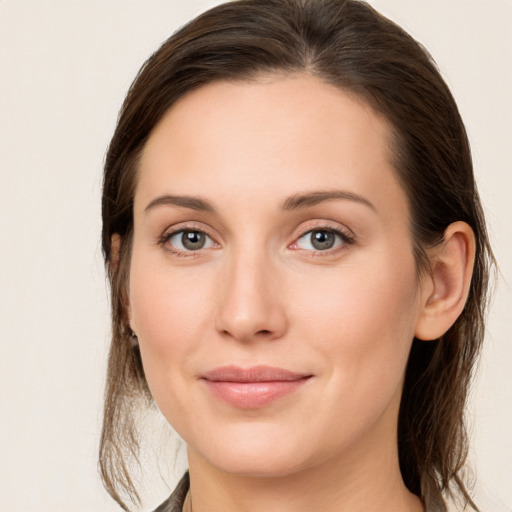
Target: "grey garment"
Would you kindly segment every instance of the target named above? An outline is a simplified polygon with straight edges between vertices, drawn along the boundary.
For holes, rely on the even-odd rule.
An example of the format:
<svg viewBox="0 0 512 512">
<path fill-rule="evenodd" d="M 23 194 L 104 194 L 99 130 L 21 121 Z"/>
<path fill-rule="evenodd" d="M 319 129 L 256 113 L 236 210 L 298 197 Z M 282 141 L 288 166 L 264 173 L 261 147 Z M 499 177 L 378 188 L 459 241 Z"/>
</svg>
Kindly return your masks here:
<svg viewBox="0 0 512 512">
<path fill-rule="evenodd" d="M 190 482 L 189 479 L 189 474 L 187 471 L 184 475 L 173 492 L 168 499 L 167 499 L 159 506 L 153 512 L 182 512 L 184 502 L 189 489 Z"/>
<path fill-rule="evenodd" d="M 182 512 L 183 507 L 187 493 L 188 493 L 190 484 L 189 473 L 186 472 L 169 498 L 158 507 L 154 512 Z M 429 496 L 426 501 L 426 512 L 446 512 L 447 509 L 443 499 L 439 496 Z"/>
</svg>

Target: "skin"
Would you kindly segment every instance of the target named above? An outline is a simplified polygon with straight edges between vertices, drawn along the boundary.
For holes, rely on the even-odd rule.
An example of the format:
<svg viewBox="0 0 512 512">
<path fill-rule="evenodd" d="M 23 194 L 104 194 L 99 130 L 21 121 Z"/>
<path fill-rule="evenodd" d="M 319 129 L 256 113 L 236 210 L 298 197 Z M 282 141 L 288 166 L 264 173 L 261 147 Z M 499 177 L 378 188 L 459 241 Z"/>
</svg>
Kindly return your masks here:
<svg viewBox="0 0 512 512">
<path fill-rule="evenodd" d="M 286 76 L 271 75 L 252 82 L 216 82 L 186 95 L 175 104 L 152 133 L 141 158 L 134 207 L 134 236 L 128 289 L 130 326 L 137 334 L 148 384 L 159 409 L 188 445 L 193 512 L 232 511 L 423 511 L 422 503 L 405 488 L 400 474 L 396 441 L 397 418 L 407 358 L 414 335 L 428 339 L 446 327 L 440 323 L 441 299 L 458 314 L 448 293 L 457 285 L 463 306 L 471 237 L 463 226 L 452 231 L 446 262 L 439 256 L 439 277 L 419 278 L 413 255 L 407 197 L 398 182 L 391 161 L 390 126 L 360 99 L 306 74 Z M 257 409 L 237 408 L 214 397 L 200 377 L 205 372 L 227 364 L 245 368 L 257 365 L 271 365 L 313 376 L 295 392 Z M 288 209 L 282 207 L 289 198 L 320 191 L 342 191 L 346 195 Z M 187 251 L 181 244 L 180 229 L 207 233 L 203 249 Z M 333 249 L 315 250 L 310 239 L 311 230 L 338 232 Z M 198 197 L 212 208 L 200 210 L 197 202 L 156 199 L 165 195 Z M 456 274 L 449 262 L 459 267 L 464 259 L 466 267 Z"/>
</svg>

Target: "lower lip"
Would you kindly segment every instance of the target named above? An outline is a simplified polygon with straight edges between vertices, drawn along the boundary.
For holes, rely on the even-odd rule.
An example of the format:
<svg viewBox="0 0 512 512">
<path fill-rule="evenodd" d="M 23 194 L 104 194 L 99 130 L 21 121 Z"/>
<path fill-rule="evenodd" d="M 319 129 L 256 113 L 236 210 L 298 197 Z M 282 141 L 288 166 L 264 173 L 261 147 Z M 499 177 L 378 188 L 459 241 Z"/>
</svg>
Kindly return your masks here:
<svg viewBox="0 0 512 512">
<path fill-rule="evenodd" d="M 303 378 L 298 380 L 288 381 L 250 382 L 233 382 L 204 380 L 207 387 L 216 397 L 229 404 L 236 407 L 246 409 L 256 409 L 266 406 L 283 397 L 293 393 L 303 386 L 310 378 Z"/>
</svg>

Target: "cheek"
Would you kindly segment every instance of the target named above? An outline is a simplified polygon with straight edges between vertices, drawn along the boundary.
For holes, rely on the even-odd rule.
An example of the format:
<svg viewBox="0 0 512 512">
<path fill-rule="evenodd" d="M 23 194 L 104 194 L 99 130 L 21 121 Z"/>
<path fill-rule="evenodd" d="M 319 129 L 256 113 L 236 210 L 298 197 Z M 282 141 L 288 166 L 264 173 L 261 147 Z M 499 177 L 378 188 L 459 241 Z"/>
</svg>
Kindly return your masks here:
<svg viewBox="0 0 512 512">
<path fill-rule="evenodd" d="M 159 352 L 173 349 L 182 340 L 189 340 L 195 336 L 197 331 L 201 331 L 205 321 L 205 309 L 208 303 L 205 299 L 208 295 L 205 285 L 205 276 L 198 272 L 186 274 L 172 272 L 167 263 L 159 258 L 148 256 L 142 250 L 140 255 L 135 249 L 132 258 L 130 274 L 130 303 L 132 326 L 141 340 L 150 342 L 153 350 Z"/>
<path fill-rule="evenodd" d="M 412 256 L 397 263 L 394 258 L 373 258 L 365 264 L 341 267 L 335 275 L 316 276 L 315 280 L 308 279 L 303 282 L 300 304 L 295 312 L 296 318 L 306 336 L 331 364 L 331 370 L 340 389 L 346 389 L 349 384 L 354 391 L 351 396 L 358 395 L 358 389 L 362 397 L 371 387 L 376 394 L 390 392 L 401 382 L 414 334 L 414 329 L 419 307 L 415 265 Z M 316 290 L 315 300 L 311 300 L 312 293 Z"/>
<path fill-rule="evenodd" d="M 169 265 L 162 261 L 134 248 L 131 265 L 130 278 L 130 302 L 132 327 L 137 334 L 145 373 L 149 387 L 157 403 L 162 410 L 170 410 L 175 407 L 171 404 L 169 389 L 180 390 L 185 386 L 183 379 L 183 370 L 187 369 L 193 359 L 191 356 L 204 337 L 209 313 L 206 309 L 209 303 L 205 298 L 209 295 L 205 289 L 204 276 L 191 274 L 186 279 L 180 278 L 181 274 L 170 271 Z"/>
<path fill-rule="evenodd" d="M 198 285 L 192 277 L 183 282 L 164 267 L 159 267 L 156 262 L 144 261 L 145 255 L 139 257 L 134 253 L 130 278 L 130 303 L 132 314 L 132 325 L 138 337 L 144 371 L 150 391 L 156 403 L 170 424 L 183 436 L 187 429 L 182 432 L 182 419 L 187 418 L 198 426 L 202 424 L 197 412 L 201 410 L 201 406 L 195 404 L 195 399 L 189 392 L 190 383 L 187 379 L 194 371 L 190 366 L 198 346 L 204 341 L 206 309 L 205 294 L 196 293 Z"/>
</svg>

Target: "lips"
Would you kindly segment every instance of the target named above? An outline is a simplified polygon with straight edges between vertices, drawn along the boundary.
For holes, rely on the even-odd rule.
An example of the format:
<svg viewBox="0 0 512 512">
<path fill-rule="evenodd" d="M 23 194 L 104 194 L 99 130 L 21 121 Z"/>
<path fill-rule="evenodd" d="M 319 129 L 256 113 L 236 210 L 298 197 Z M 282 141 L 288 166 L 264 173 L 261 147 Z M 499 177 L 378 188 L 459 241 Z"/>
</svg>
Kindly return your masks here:
<svg viewBox="0 0 512 512">
<path fill-rule="evenodd" d="M 225 366 L 211 370 L 200 376 L 209 391 L 217 398 L 235 407 L 246 409 L 255 409 L 267 406 L 279 399 L 297 391 L 309 381 L 312 376 L 311 374 L 297 373 L 281 368 L 265 366 L 257 366 L 245 369 L 234 366 Z"/>
</svg>

